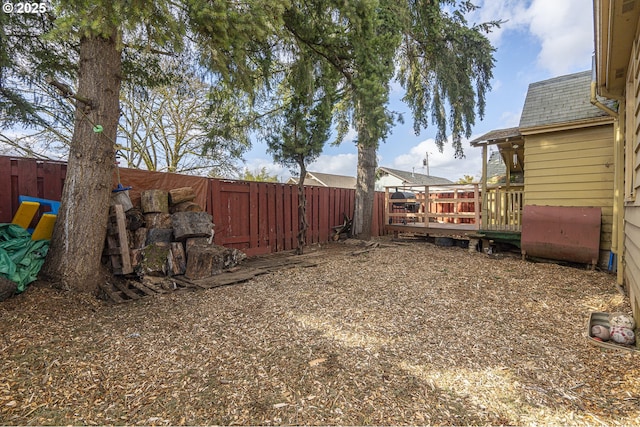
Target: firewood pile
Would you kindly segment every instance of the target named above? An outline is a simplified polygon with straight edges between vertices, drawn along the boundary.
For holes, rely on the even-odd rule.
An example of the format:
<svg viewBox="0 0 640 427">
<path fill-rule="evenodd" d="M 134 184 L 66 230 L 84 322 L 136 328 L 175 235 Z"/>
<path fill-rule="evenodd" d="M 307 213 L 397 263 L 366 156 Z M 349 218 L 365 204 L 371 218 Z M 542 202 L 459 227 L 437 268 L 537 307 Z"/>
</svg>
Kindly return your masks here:
<svg viewBox="0 0 640 427">
<path fill-rule="evenodd" d="M 232 269 L 247 257 L 242 251 L 213 244 L 214 226 L 211 216 L 199 205 L 193 201 L 196 196 L 192 187 L 183 187 L 167 191 L 155 189 L 141 192 L 140 206 L 134 206 L 130 203 L 116 203 L 124 200 L 121 194 L 112 205 L 104 254 L 114 275 L 124 276 L 137 278 L 140 283 L 134 283 L 124 289 L 122 284 L 115 280 L 113 285 L 106 284 L 107 289 L 103 289 L 112 299 L 117 300 L 123 296 L 133 299 L 136 294 L 146 295 L 171 287 L 176 288 L 178 283 L 188 286 L 191 280 L 204 279 Z M 168 277 L 177 279 L 169 282 L 162 279 Z"/>
</svg>

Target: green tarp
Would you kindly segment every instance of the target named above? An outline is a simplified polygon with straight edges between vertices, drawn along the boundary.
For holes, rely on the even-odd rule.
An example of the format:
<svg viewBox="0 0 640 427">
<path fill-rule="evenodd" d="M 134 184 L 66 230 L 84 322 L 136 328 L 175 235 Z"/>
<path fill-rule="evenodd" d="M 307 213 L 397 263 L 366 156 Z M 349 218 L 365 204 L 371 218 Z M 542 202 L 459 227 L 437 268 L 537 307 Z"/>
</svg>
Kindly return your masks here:
<svg viewBox="0 0 640 427">
<path fill-rule="evenodd" d="M 28 284 L 36 280 L 38 274 L 44 262 L 49 246 L 49 240 L 44 240 L 32 241 L 30 233 L 19 225 L 11 224 L 0 224 L 0 275 L 16 283 L 18 293 L 23 292 Z"/>
</svg>

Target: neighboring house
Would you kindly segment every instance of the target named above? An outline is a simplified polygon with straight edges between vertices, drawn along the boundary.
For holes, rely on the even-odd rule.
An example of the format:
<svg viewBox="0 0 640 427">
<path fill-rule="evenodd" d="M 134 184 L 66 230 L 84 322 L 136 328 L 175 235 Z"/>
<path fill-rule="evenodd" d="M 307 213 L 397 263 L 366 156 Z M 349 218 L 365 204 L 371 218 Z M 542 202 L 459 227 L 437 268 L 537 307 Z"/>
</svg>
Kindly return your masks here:
<svg viewBox="0 0 640 427">
<path fill-rule="evenodd" d="M 640 198 L 638 194 L 640 182 L 640 100 L 640 6 L 637 1 L 621 0 L 594 0 L 595 46 L 595 68 L 596 80 L 591 91 L 618 103 L 617 111 L 610 111 L 615 120 L 609 136 L 615 142 L 612 156 L 615 160 L 610 167 L 613 173 L 616 196 L 614 203 L 614 224 L 612 244 L 612 252 L 617 255 L 617 281 L 628 291 L 635 319 L 640 319 Z"/>
<path fill-rule="evenodd" d="M 607 266 L 612 245 L 614 198 L 614 166 L 613 117 L 594 104 L 605 105 L 591 97 L 592 71 L 586 71 L 530 84 L 523 108 L 519 126 L 515 128 L 496 130 L 471 141 L 471 146 L 483 147 L 483 177 L 487 177 L 487 146 L 496 145 L 506 165 L 507 178 L 504 187 L 497 189 L 487 188 L 486 178 L 483 178 L 483 227 L 485 219 L 500 227 L 521 226 L 521 212 L 524 205 L 584 207 L 600 207 L 602 215 L 599 264 Z M 513 185 L 511 176 L 524 173 L 524 186 Z M 511 210 L 494 214 L 490 210 L 496 206 Z"/>
<path fill-rule="evenodd" d="M 495 184 L 502 185 L 506 184 L 507 178 L 507 170 L 505 161 L 503 157 L 504 154 L 499 151 L 492 151 L 487 162 L 487 184 Z M 523 183 L 524 177 L 521 172 L 514 173 L 509 170 L 509 179 L 510 183 Z"/>
<path fill-rule="evenodd" d="M 356 187 L 356 177 L 337 175 L 308 171 L 305 176 L 304 185 L 336 188 L 355 189 Z M 287 182 L 287 184 L 298 184 L 298 177 L 291 177 Z"/>
<path fill-rule="evenodd" d="M 452 181 L 445 178 L 404 171 L 385 167 L 380 167 L 377 169 L 375 189 L 377 191 L 385 191 L 385 187 L 419 185 L 439 185 L 452 184 Z"/>
</svg>

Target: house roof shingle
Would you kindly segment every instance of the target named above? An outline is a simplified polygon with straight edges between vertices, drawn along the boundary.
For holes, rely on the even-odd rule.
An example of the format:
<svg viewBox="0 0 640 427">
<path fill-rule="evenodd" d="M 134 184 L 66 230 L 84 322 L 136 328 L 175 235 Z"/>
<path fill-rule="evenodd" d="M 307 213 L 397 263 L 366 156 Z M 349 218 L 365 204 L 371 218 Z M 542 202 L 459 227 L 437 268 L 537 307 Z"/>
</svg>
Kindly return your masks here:
<svg viewBox="0 0 640 427">
<path fill-rule="evenodd" d="M 513 138 L 517 138 L 522 137 L 518 127 L 509 128 L 493 130 L 469 142 L 471 146 L 476 146 L 483 142 L 492 143 Z"/>
<path fill-rule="evenodd" d="M 607 116 L 607 114 L 590 103 L 591 96 L 590 87 L 592 76 L 591 70 L 558 77 L 530 84 L 527 93 L 519 126 L 520 130 L 542 126 L 588 120 Z M 611 105 L 611 102 L 600 99 L 605 105 Z"/>
<path fill-rule="evenodd" d="M 305 180 L 304 184 L 310 186 L 322 186 L 334 188 L 343 188 L 352 189 L 356 187 L 356 177 L 338 175 L 315 172 L 308 171 Z M 297 184 L 298 180 L 298 177 L 291 177 L 288 183 Z"/>
<path fill-rule="evenodd" d="M 330 174 L 315 172 L 309 172 L 310 176 L 311 175 L 323 183 L 328 187 L 339 188 L 356 188 L 356 177 L 338 175 Z"/>
<path fill-rule="evenodd" d="M 493 151 L 490 156 L 487 162 L 487 179 L 490 179 L 496 177 L 502 176 L 506 174 L 506 166 L 501 155 L 499 151 Z"/>
<path fill-rule="evenodd" d="M 413 172 L 409 172 L 390 168 L 386 167 L 379 167 L 379 169 L 397 177 L 410 184 L 421 185 L 437 185 L 452 184 L 453 182 L 446 178 L 421 174 Z"/>
</svg>

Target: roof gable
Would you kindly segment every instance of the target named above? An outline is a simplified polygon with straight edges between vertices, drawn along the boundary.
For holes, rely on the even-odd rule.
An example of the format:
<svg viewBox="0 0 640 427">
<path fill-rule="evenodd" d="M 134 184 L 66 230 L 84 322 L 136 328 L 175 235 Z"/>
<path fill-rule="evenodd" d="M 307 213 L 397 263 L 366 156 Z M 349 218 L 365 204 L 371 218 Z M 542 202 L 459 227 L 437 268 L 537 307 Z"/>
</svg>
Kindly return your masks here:
<svg viewBox="0 0 640 427">
<path fill-rule="evenodd" d="M 308 174 L 315 178 L 318 181 L 322 183 L 327 187 L 342 188 L 356 188 L 356 177 L 338 175 L 330 174 L 315 172 L 308 172 Z"/>
<path fill-rule="evenodd" d="M 304 185 L 311 186 L 318 186 L 336 188 L 354 189 L 356 186 L 356 178 L 354 177 L 330 174 L 308 171 L 305 177 Z M 291 177 L 287 183 L 296 184 L 298 183 L 298 177 Z"/>
<path fill-rule="evenodd" d="M 395 176 L 408 184 L 419 185 L 438 185 L 449 184 L 454 183 L 446 178 L 421 174 L 413 172 L 409 172 L 385 167 L 379 167 L 379 169 L 391 175 Z"/>
<path fill-rule="evenodd" d="M 500 142 L 506 142 L 510 140 L 517 139 L 521 139 L 522 135 L 517 127 L 512 128 L 502 129 L 493 130 L 469 142 L 473 146 L 477 146 L 482 143 L 493 144 Z"/>
<path fill-rule="evenodd" d="M 591 86 L 592 74 L 590 70 L 577 73 L 558 77 L 530 84 L 525 101 L 519 125 L 520 130 L 531 128 L 603 118 L 608 118 L 608 114 L 591 104 Z"/>
</svg>

